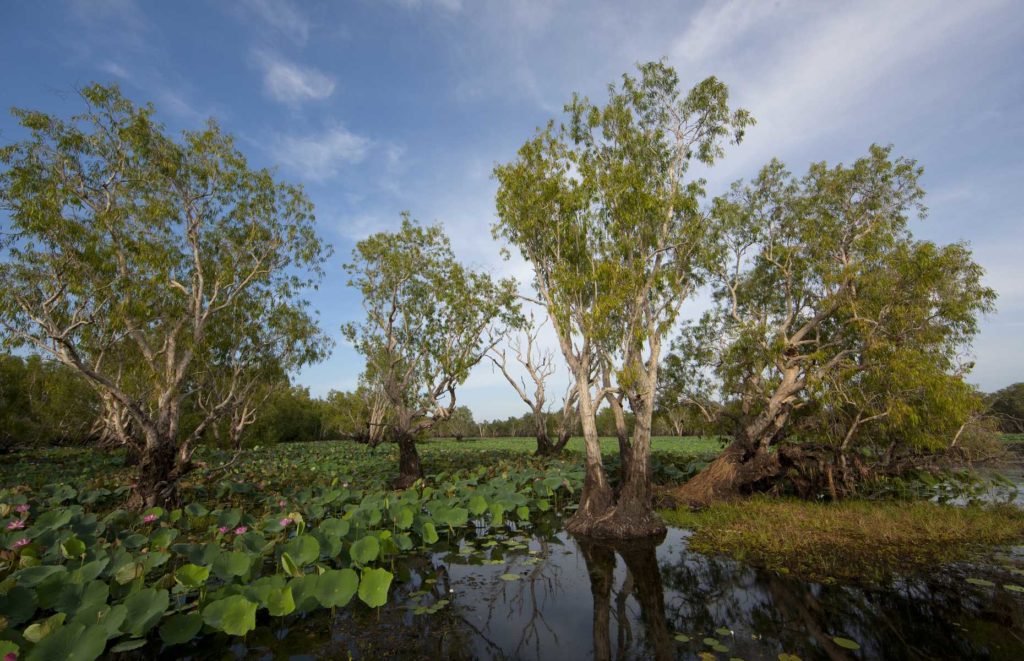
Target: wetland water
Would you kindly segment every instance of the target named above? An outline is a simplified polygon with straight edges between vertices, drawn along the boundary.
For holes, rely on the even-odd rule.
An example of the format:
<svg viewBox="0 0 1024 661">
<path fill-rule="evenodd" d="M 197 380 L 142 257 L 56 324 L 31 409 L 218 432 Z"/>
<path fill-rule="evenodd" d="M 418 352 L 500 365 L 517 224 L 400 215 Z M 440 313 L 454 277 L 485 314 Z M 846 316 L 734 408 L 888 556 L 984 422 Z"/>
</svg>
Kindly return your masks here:
<svg viewBox="0 0 1024 661">
<path fill-rule="evenodd" d="M 542 534 L 536 529 L 520 536 L 483 536 L 464 538 L 445 552 L 406 561 L 399 567 L 392 601 L 377 614 L 364 608 L 315 613 L 286 620 L 283 626 L 262 626 L 243 641 L 205 637 L 190 650 L 191 658 L 307 659 L 312 658 L 445 658 L 572 659 L 607 658 L 639 659 L 702 658 L 778 659 L 781 652 L 805 659 L 1024 659 L 1024 588 L 1024 548 L 996 550 L 980 561 L 947 566 L 868 588 L 851 585 L 814 583 L 724 558 L 715 558 L 687 551 L 688 531 L 671 528 L 664 539 L 639 543 L 608 545 L 577 541 L 563 532 Z M 859 650 L 845 649 L 836 637 L 857 643 Z M 187 652 L 175 647 L 175 657 Z"/>
</svg>

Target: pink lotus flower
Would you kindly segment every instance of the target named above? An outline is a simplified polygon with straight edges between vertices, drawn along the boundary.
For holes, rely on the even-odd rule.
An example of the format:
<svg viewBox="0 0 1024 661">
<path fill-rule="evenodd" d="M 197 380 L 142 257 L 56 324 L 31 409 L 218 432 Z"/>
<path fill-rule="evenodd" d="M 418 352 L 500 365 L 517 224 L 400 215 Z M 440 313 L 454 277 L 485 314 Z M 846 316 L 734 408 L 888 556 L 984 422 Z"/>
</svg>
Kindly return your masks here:
<svg viewBox="0 0 1024 661">
<path fill-rule="evenodd" d="M 234 534 L 239 535 L 245 534 L 247 532 L 248 528 L 245 526 L 240 526 L 234 529 Z"/>
<path fill-rule="evenodd" d="M 17 512 L 21 513 L 25 513 L 29 511 L 30 509 L 30 505 L 26 504 L 19 504 L 14 508 Z"/>
<path fill-rule="evenodd" d="M 280 520 L 279 523 L 282 527 L 286 527 L 292 523 L 294 521 L 290 518 L 286 517 Z"/>
<path fill-rule="evenodd" d="M 25 528 L 25 521 L 21 519 L 17 519 L 10 522 L 6 526 L 8 530 L 19 530 Z"/>
<path fill-rule="evenodd" d="M 30 543 L 30 539 L 26 537 L 16 540 L 13 544 L 13 549 L 17 549 L 27 545 Z"/>
<path fill-rule="evenodd" d="M 12 652 L 10 652 L 4 655 L 4 661 L 17 661 L 17 654 Z"/>
<path fill-rule="evenodd" d="M 287 501 L 283 499 L 278 502 L 278 505 L 283 508 L 287 506 Z"/>
<path fill-rule="evenodd" d="M 148 514 L 143 517 L 143 522 L 146 523 L 151 523 L 158 520 L 159 518 L 157 515 L 153 514 Z"/>
<path fill-rule="evenodd" d="M 230 528 L 227 526 L 222 526 L 218 528 L 218 530 L 221 534 L 225 534 L 229 532 Z"/>
</svg>

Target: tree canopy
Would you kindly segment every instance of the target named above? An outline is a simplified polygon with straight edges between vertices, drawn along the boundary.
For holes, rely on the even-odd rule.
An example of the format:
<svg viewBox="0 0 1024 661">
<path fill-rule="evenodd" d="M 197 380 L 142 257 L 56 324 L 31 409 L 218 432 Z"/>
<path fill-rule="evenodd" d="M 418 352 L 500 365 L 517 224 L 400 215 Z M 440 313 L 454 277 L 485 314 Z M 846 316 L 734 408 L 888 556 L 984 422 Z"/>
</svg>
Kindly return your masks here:
<svg viewBox="0 0 1024 661">
<path fill-rule="evenodd" d="M 0 149 L 0 204 L 10 217 L 9 230 L 1 236 L 0 332 L 8 346 L 31 348 L 76 370 L 104 397 L 127 439 L 144 453 L 137 500 L 151 504 L 175 499 L 174 482 L 187 468 L 195 441 L 228 410 L 236 406 L 245 376 L 271 360 L 285 372 L 321 356 L 327 344 L 302 294 L 321 279 L 321 266 L 329 253 L 315 232 L 312 206 L 300 187 L 276 181 L 270 171 L 251 169 L 232 141 L 213 121 L 174 140 L 154 118 L 152 106 L 136 106 L 115 87 L 92 85 L 80 91 L 87 110 L 67 120 L 31 110 L 13 111 L 30 137 Z M 208 393 L 218 390 L 192 429 L 180 428 L 182 404 L 198 390 Z"/>
<path fill-rule="evenodd" d="M 516 315 L 515 286 L 512 280 L 495 281 L 488 274 L 467 269 L 454 256 L 448 238 L 439 226 L 421 226 L 405 214 L 399 231 L 377 233 L 359 242 L 345 268 L 351 277 L 349 284 L 361 292 L 366 320 L 347 324 L 342 331 L 367 361 L 366 379 L 382 389 L 392 409 L 391 432 L 400 447 L 400 483 L 406 484 L 423 476 L 415 446 L 415 439 L 437 423 L 451 417 L 456 405 L 456 389 L 468 378 L 470 369 L 483 359 L 497 332 L 496 327 Z"/>
<path fill-rule="evenodd" d="M 563 354 L 578 386 L 579 410 L 587 448 L 587 477 L 579 511 L 569 526 L 575 531 L 623 536 L 647 535 L 663 526 L 651 510 L 648 460 L 651 422 L 662 342 L 675 323 L 682 304 L 702 281 L 710 253 L 705 235 L 708 224 L 699 206 L 703 183 L 686 175 L 693 160 L 711 166 L 724 154 L 724 142 L 741 140 L 752 119 L 747 111 L 729 108 L 727 86 L 711 76 L 684 93 L 675 70 L 659 61 L 639 65 L 639 76 L 623 75 L 620 85 L 609 85 L 607 102 L 601 106 L 577 95 L 565 106 L 566 120 L 561 124 L 550 123 L 520 148 L 516 160 L 496 168 L 498 221 L 493 232 L 511 243 L 533 267 L 533 284 L 552 321 Z M 604 398 L 620 414 L 625 399 L 638 418 L 631 443 L 624 430 L 620 437 L 620 454 L 627 469 L 616 507 L 603 469 L 594 418 L 598 404 Z"/>
</svg>

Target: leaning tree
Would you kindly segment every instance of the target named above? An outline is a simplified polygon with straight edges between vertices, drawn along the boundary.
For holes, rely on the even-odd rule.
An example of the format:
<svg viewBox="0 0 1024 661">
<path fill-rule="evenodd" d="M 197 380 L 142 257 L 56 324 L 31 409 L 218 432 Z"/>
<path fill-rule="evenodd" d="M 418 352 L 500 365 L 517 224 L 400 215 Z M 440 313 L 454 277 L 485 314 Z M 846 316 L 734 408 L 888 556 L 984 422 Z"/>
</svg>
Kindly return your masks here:
<svg viewBox="0 0 1024 661">
<path fill-rule="evenodd" d="M 639 77 L 625 75 L 620 86 L 609 86 L 609 100 L 602 107 L 576 95 L 566 107 L 567 121 L 557 126 L 552 122 L 521 147 L 515 160 L 494 170 L 498 182 L 496 235 L 509 241 L 533 267 L 535 289 L 551 320 L 563 355 L 577 385 L 578 408 L 586 445 L 586 476 L 579 509 L 566 525 L 573 533 L 609 537 L 639 537 L 657 533 L 665 527 L 652 509 L 649 457 L 652 416 L 663 341 L 675 322 L 681 305 L 699 284 L 708 253 L 704 241 L 705 219 L 698 205 L 703 185 L 687 175 L 692 160 L 711 166 L 723 153 L 723 141 L 740 139 L 752 119 L 746 111 L 729 109 L 727 87 L 711 77 L 682 94 L 676 71 L 661 63 L 641 64 Z M 605 398 L 621 403 L 625 399 L 637 420 L 631 437 L 620 449 L 624 470 L 617 498 L 603 468 L 595 418 L 597 406 Z"/>
<path fill-rule="evenodd" d="M 256 350 L 289 370 L 319 355 L 325 344 L 301 294 L 319 281 L 327 251 L 315 233 L 312 206 L 300 188 L 276 181 L 269 171 L 252 169 L 230 139 L 213 122 L 176 140 L 154 119 L 152 106 L 135 106 L 114 87 L 94 85 L 81 90 L 87 109 L 68 120 L 29 110 L 13 111 L 29 137 L 0 149 L 0 204 L 9 216 L 0 236 L 0 329 L 7 344 L 48 355 L 80 373 L 96 389 L 140 458 L 138 478 L 129 502 L 136 507 L 175 504 L 178 480 L 189 470 L 195 443 L 225 415 L 237 410 L 240 389 L 253 372 L 246 358 Z M 195 405 L 196 385 L 209 384 L 214 373 L 217 395 L 206 399 L 194 424 L 182 427 L 182 409 Z"/>
<path fill-rule="evenodd" d="M 399 475 L 394 484 L 404 489 L 423 476 L 415 441 L 437 423 L 451 417 L 456 404 L 456 389 L 492 347 L 498 324 L 509 323 L 516 311 L 514 282 L 510 280 L 494 281 L 489 275 L 467 269 L 457 261 L 441 226 L 421 226 L 405 214 L 398 232 L 379 232 L 359 242 L 345 268 L 351 277 L 348 283 L 362 294 L 366 320 L 345 325 L 343 332 L 367 361 L 367 374 L 383 391 L 390 406 L 389 432 L 399 447 Z"/>
<path fill-rule="evenodd" d="M 963 381 L 959 357 L 977 330 L 977 314 L 991 309 L 995 294 L 981 283 L 982 271 L 963 244 L 940 245 L 912 239 L 908 219 L 924 213 L 919 166 L 912 160 L 891 157 L 889 148 L 873 146 L 868 155 L 847 166 L 815 163 L 804 178 L 795 179 L 775 160 L 748 186 L 737 185 L 714 205 L 718 258 L 712 276 L 715 306 L 703 319 L 705 347 L 713 355 L 723 399 L 737 404 L 725 410 L 733 419 L 733 440 L 720 456 L 677 491 L 680 499 L 698 504 L 771 485 L 783 475 L 803 471 L 805 459 L 822 464 L 803 442 L 810 441 L 826 446 L 832 458 L 822 466 L 829 490 L 836 494 L 835 478 L 847 483 L 854 477 L 846 471 L 846 459 L 858 444 L 880 442 L 925 448 L 950 442 L 977 399 Z"/>
</svg>

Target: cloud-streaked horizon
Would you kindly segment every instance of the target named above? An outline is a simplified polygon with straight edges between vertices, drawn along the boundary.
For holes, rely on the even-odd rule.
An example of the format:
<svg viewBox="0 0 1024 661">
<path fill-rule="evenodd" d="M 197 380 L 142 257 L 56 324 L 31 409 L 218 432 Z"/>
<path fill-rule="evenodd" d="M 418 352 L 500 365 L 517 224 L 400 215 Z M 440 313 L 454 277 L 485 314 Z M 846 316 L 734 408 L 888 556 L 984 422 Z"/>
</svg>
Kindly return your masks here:
<svg viewBox="0 0 1024 661">
<path fill-rule="evenodd" d="M 8 2 L 0 11 L 5 103 L 66 115 L 79 109 L 71 90 L 93 81 L 118 82 L 135 101 L 152 101 L 170 129 L 194 128 L 210 115 L 236 136 L 253 165 L 276 167 L 281 177 L 304 185 L 316 205 L 322 235 L 337 251 L 327 282 L 311 298 L 330 332 L 363 313 L 340 268 L 358 238 L 396 226 L 404 209 L 423 222 L 443 222 L 461 259 L 493 273 L 527 278 L 530 269 L 519 258 L 504 262 L 489 230 L 494 217 L 493 164 L 509 160 L 536 128 L 557 115 L 574 90 L 600 101 L 607 85 L 642 61 L 666 57 L 687 86 L 713 74 L 729 85 L 733 102 L 751 110 L 759 124 L 710 171 L 700 171 L 712 196 L 776 156 L 799 174 L 813 161 L 850 162 L 878 142 L 924 164 L 929 219 L 913 226 L 918 237 L 944 242 L 967 240 L 1000 296 L 997 313 L 985 319 L 974 347 L 977 365 L 970 380 L 990 391 L 1024 379 L 1024 357 L 1018 336 L 1024 321 L 1024 273 L 1019 255 L 1024 242 L 1023 210 L 1016 194 L 1024 180 L 1024 7 L 1009 0 L 820 3 L 794 0 L 677 2 L 666 0 L 638 2 L 405 0 L 304 3 L 288 0 L 248 0 L 235 4 L 196 0 L 169 5 L 128 0 L 67 0 L 65 10 Z M 525 408 L 500 376 L 482 364 L 458 395 L 481 419 L 520 414 Z M 317 393 L 353 386 L 363 363 L 350 347 L 340 343 L 329 361 L 302 371 L 297 380 Z M 0 143 L 16 139 L 20 131 L 10 117 L 0 118 Z M 701 298 L 683 308 L 688 317 L 700 313 Z"/>
</svg>

